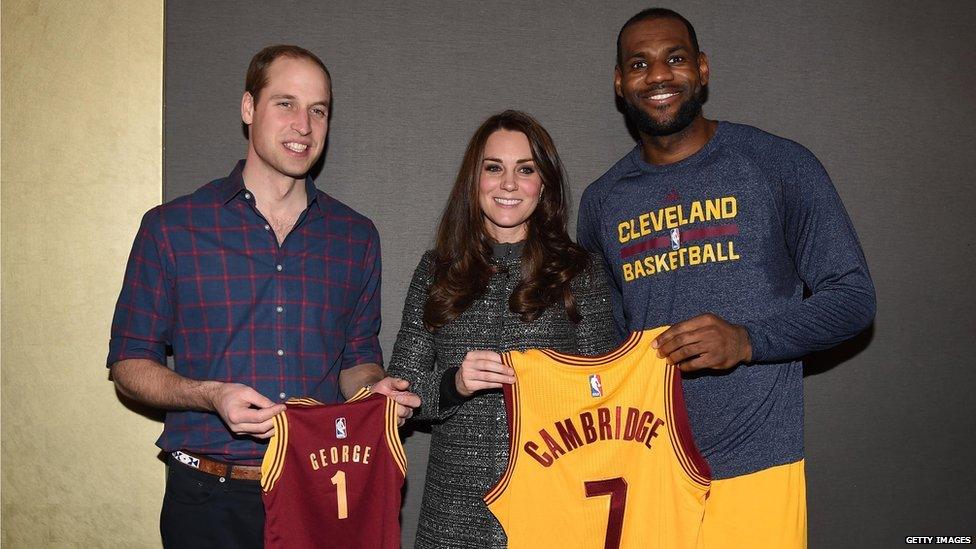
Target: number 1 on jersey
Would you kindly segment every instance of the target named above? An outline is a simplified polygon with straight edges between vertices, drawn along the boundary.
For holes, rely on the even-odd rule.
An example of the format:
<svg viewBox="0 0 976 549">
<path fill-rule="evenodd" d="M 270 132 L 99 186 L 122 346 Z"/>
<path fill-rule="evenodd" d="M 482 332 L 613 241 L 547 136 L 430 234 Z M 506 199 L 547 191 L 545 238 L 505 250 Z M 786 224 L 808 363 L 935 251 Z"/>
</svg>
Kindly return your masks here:
<svg viewBox="0 0 976 549">
<path fill-rule="evenodd" d="M 348 506 L 346 492 L 346 476 L 344 471 L 339 470 L 330 479 L 333 485 L 337 486 L 337 505 L 338 519 L 344 519 L 348 518 Z"/>
<path fill-rule="evenodd" d="M 619 549 L 626 503 L 627 483 L 622 477 L 618 477 L 597 481 L 584 481 L 585 492 L 587 498 L 610 495 L 609 514 L 604 549 Z"/>
</svg>

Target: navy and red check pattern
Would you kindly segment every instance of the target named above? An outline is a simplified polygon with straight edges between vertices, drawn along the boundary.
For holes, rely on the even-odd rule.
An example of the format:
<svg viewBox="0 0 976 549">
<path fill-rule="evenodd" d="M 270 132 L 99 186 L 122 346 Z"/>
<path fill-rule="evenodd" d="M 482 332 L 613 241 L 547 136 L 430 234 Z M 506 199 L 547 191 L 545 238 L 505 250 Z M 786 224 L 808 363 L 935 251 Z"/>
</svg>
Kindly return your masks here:
<svg viewBox="0 0 976 549">
<path fill-rule="evenodd" d="M 315 188 L 310 178 L 305 182 L 309 205 L 281 246 L 244 186 L 242 160 L 227 178 L 216 180 L 188 195 L 150 210 L 144 217 L 130 256 L 112 327 L 108 365 L 123 359 L 142 358 L 166 364 L 166 346 L 172 346 L 176 372 L 188 378 L 243 383 L 276 402 L 293 397 L 311 397 L 327 404 L 341 401 L 338 380 L 339 370 L 366 363 L 383 364 L 378 338 L 380 323 L 380 254 L 378 233 L 370 220 Z M 249 437 L 233 437 L 216 414 L 192 411 L 169 411 L 157 445 L 165 451 L 184 450 L 222 460 L 257 464 L 267 448 Z"/>
</svg>

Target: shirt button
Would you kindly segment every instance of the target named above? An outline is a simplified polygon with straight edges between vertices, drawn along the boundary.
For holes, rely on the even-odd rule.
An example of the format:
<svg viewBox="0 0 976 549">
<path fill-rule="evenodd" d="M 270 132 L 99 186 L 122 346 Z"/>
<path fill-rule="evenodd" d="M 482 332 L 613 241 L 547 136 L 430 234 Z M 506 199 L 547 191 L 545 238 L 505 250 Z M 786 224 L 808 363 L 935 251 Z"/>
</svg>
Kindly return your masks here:
<svg viewBox="0 0 976 549">
<path fill-rule="evenodd" d="M 279 264 L 275 266 L 277 267 L 276 268 L 279 272 L 283 270 L 283 266 Z"/>
<path fill-rule="evenodd" d="M 283 356 L 284 354 L 284 350 L 280 349 L 277 350 L 277 355 L 279 356 Z"/>
<path fill-rule="evenodd" d="M 249 199 L 251 198 L 251 194 L 246 192 L 244 195 L 245 199 Z"/>
<path fill-rule="evenodd" d="M 279 395 L 280 400 L 281 399 L 285 399 L 286 398 L 286 394 L 285 392 L 281 392 Z"/>
<path fill-rule="evenodd" d="M 278 313 L 282 313 L 284 309 L 283 308 L 282 306 L 277 306 L 276 308 L 276 312 Z"/>
<path fill-rule="evenodd" d="M 265 230 L 270 230 L 270 226 L 269 224 L 265 224 L 264 227 Z"/>
</svg>

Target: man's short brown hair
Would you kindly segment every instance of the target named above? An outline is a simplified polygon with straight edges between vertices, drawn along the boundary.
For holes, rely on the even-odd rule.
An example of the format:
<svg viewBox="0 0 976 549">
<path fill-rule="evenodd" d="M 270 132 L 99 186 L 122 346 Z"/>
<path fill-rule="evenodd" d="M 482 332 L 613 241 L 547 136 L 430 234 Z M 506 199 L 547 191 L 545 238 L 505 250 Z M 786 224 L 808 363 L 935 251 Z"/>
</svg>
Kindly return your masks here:
<svg viewBox="0 0 976 549">
<path fill-rule="evenodd" d="M 278 44 L 266 47 L 253 56 L 248 67 L 245 82 L 245 90 L 257 101 L 259 93 L 268 83 L 267 69 L 278 57 L 289 57 L 299 59 L 306 59 L 313 62 L 323 71 L 327 78 L 329 95 L 331 97 L 332 89 L 331 76 L 325 64 L 313 53 L 303 48 L 293 45 Z"/>
</svg>

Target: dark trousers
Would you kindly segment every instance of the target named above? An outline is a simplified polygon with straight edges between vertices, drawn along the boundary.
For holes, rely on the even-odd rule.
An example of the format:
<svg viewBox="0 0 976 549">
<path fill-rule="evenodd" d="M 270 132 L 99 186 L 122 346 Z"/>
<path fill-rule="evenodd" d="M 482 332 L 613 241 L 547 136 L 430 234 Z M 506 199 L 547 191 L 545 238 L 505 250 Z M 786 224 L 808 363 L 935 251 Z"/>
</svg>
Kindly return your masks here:
<svg viewBox="0 0 976 549">
<path fill-rule="evenodd" d="M 161 513 L 160 526 L 163 546 L 167 548 L 252 548 L 259 549 L 263 548 L 264 512 L 259 481 L 227 479 L 222 483 L 219 477 L 204 473 L 175 461 L 172 457 L 168 457 L 166 489 Z"/>
</svg>

